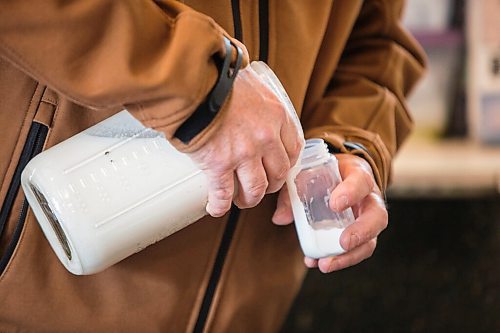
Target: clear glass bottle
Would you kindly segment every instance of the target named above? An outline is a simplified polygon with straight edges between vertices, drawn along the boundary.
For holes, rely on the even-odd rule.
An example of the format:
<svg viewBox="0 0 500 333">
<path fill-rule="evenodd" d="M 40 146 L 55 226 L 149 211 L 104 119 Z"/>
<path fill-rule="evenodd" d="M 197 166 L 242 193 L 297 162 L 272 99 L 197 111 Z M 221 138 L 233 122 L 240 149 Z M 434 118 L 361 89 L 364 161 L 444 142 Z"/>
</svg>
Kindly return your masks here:
<svg viewBox="0 0 500 333">
<path fill-rule="evenodd" d="M 339 172 L 337 160 L 334 155 L 330 154 L 324 141 L 320 139 L 311 139 L 306 141 L 300 164 L 297 169 L 287 181 L 295 222 L 302 248 L 307 257 L 318 258 L 339 254 L 344 252 L 339 242 L 340 235 L 347 226 L 354 222 L 354 217 L 351 207 L 342 212 L 335 212 L 329 206 L 330 195 L 336 187 L 342 180 Z"/>
</svg>

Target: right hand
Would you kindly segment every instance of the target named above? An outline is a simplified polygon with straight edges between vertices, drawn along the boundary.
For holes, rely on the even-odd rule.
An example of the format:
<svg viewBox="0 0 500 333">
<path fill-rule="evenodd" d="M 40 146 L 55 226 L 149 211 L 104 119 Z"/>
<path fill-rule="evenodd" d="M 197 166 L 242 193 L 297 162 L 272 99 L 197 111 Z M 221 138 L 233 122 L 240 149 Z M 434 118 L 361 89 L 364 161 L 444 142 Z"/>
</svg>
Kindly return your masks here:
<svg viewBox="0 0 500 333">
<path fill-rule="evenodd" d="M 350 154 L 336 154 L 339 165 L 339 170 L 343 180 L 333 191 L 330 196 L 329 203 L 330 209 L 336 212 L 341 212 L 348 208 L 352 207 L 356 222 L 345 228 L 340 237 L 340 244 L 346 252 L 339 255 L 316 259 L 305 257 L 305 263 L 308 268 L 318 267 L 324 273 L 328 273 L 346 268 L 355 265 L 372 256 L 377 244 L 377 236 L 388 226 L 388 214 L 382 194 L 377 184 L 371 167 L 366 160 L 358 156 Z M 293 222 L 293 213 L 286 186 L 284 187 L 278 197 L 276 210 L 272 220 L 276 225 L 286 225 Z"/>
<path fill-rule="evenodd" d="M 206 209 L 211 216 L 218 217 L 223 215 L 230 209 L 232 201 L 240 208 L 248 208 L 256 206 L 266 193 L 277 192 L 283 185 L 290 167 L 296 163 L 302 144 L 302 139 L 292 119 L 278 98 L 258 77 L 249 66 L 240 71 L 234 82 L 232 94 L 224 106 L 227 110 L 222 115 L 220 127 L 201 148 L 190 155 L 206 174 L 208 178 L 208 203 Z"/>
</svg>

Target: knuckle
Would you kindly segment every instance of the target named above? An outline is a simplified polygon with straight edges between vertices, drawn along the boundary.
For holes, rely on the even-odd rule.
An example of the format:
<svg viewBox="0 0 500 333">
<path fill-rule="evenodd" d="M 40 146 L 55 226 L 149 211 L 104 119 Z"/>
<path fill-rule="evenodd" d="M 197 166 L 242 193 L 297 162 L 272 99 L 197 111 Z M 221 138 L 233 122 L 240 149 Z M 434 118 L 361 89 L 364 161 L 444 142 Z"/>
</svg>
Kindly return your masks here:
<svg viewBox="0 0 500 333">
<path fill-rule="evenodd" d="M 273 130 L 268 126 L 262 126 L 256 130 L 255 134 L 258 141 L 263 144 L 269 144 L 273 143 L 276 139 L 276 136 Z"/>
<path fill-rule="evenodd" d="M 243 161 L 255 158 L 257 154 L 256 153 L 255 147 L 253 145 L 246 143 L 248 144 L 244 144 L 240 145 L 236 151 L 235 157 L 240 160 L 244 160 Z"/>
<path fill-rule="evenodd" d="M 248 195 L 253 199 L 259 199 L 264 195 L 266 190 L 268 186 L 268 182 L 269 181 L 265 180 L 250 185 L 247 191 Z"/>
<path fill-rule="evenodd" d="M 222 188 L 217 188 L 214 192 L 214 196 L 217 200 L 224 201 L 230 201 L 232 198 L 232 192 L 229 188 L 225 187 L 220 187 Z"/>
</svg>

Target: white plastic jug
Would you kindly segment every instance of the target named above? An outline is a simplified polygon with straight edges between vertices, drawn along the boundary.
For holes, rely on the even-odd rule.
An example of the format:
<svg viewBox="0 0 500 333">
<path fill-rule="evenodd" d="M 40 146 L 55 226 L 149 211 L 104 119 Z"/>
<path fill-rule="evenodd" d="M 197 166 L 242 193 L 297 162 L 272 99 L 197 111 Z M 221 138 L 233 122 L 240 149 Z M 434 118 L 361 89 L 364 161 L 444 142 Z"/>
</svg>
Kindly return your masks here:
<svg viewBox="0 0 500 333">
<path fill-rule="evenodd" d="M 207 201 L 207 178 L 189 157 L 176 150 L 161 133 L 145 127 L 125 110 L 98 124 L 39 154 L 27 165 L 22 175 L 22 185 L 27 198 L 44 233 L 60 260 L 68 270 L 75 274 L 90 274 L 100 271 L 197 220 L 206 214 L 205 209 Z"/>
</svg>

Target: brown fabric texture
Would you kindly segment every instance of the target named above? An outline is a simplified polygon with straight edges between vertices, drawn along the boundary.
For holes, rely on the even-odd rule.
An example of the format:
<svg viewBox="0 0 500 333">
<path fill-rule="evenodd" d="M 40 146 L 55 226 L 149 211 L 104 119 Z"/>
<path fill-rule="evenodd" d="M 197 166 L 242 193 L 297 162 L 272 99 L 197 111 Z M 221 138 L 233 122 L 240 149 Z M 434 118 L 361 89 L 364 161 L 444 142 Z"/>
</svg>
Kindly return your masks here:
<svg viewBox="0 0 500 333">
<path fill-rule="evenodd" d="M 214 84 L 218 74 L 214 59 L 217 54 L 224 57 L 223 37 L 226 33 L 210 18 L 175 1 L 165 2 L 159 7 L 152 1 L 118 1 L 84 0 L 68 2 L 54 1 L 39 2 L 23 0 L 13 3 L 0 2 L 0 49 L 4 57 L 12 61 L 35 78 L 77 103 L 95 109 L 129 106 L 132 113 L 149 126 L 161 129 L 171 140 L 175 131 L 203 100 Z"/>
<path fill-rule="evenodd" d="M 46 149 L 127 107 L 143 123 L 160 130 L 180 149 L 186 151 L 200 148 L 216 129 L 224 112 L 187 147 L 173 139 L 173 133 L 191 114 L 210 91 L 218 75 L 214 59 L 224 56 L 223 36 L 235 36 L 232 1 L 222 0 L 205 1 L 199 0 L 176 1 L 114 0 L 36 1 L 0 1 L 0 200 L 2 206 L 33 120 L 49 127 Z M 421 49 L 399 24 L 403 2 L 391 0 L 318 0 L 313 3 L 291 0 L 268 0 L 268 45 L 262 39 L 260 7 L 265 1 L 239 1 L 246 65 L 267 48 L 268 63 L 283 83 L 300 115 L 307 137 L 323 137 L 339 149 L 345 140 L 362 143 L 368 150 L 365 157 L 372 166 L 379 185 L 385 189 L 390 179 L 390 161 L 413 126 L 404 98 L 423 71 L 425 60 Z M 191 332 L 194 328 L 228 218 L 206 218 L 126 259 L 105 271 L 91 276 L 73 276 L 60 265 L 30 210 L 20 238 L 6 268 L 0 275 L 0 332 Z M 300 285 L 305 271 L 294 227 L 277 227 L 270 222 L 277 196 L 269 194 L 257 207 L 241 212 L 204 328 L 204 332 L 277 332 Z M 0 240 L 0 256 L 4 251 L 17 225 L 23 194 L 20 189 Z"/>
</svg>

